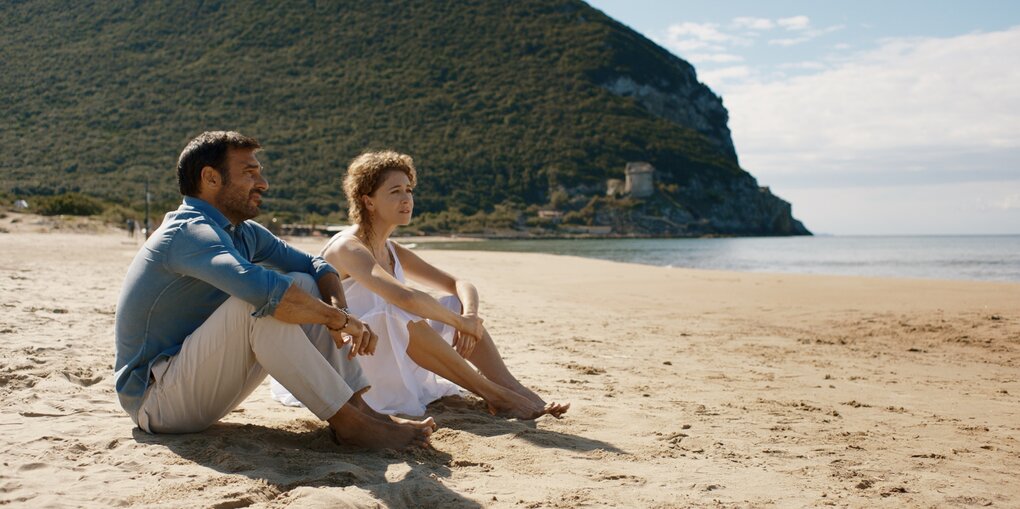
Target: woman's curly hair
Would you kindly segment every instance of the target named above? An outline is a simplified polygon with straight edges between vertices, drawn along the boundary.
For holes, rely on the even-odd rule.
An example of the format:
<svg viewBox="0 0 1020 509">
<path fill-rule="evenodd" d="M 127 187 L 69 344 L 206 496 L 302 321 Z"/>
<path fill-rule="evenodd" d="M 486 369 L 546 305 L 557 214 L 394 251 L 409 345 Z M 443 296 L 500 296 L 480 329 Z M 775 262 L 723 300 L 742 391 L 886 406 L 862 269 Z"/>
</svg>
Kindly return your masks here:
<svg viewBox="0 0 1020 509">
<path fill-rule="evenodd" d="M 343 179 L 343 188 L 348 204 L 348 212 L 349 220 L 354 224 L 359 225 L 359 231 L 364 232 L 366 239 L 372 235 L 369 214 L 361 197 L 374 193 L 382 184 L 387 174 L 392 171 L 398 171 L 404 173 L 408 178 L 412 187 L 416 185 L 416 171 L 413 160 L 410 156 L 393 151 L 365 152 L 352 160 Z"/>
</svg>

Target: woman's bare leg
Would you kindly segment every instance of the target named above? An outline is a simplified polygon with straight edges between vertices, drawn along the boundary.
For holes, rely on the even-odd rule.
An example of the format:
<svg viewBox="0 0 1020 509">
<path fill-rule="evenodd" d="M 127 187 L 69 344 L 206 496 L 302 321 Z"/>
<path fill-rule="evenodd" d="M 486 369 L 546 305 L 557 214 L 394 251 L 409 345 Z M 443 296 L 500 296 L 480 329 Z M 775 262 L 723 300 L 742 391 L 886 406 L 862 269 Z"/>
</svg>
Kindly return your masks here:
<svg viewBox="0 0 1020 509">
<path fill-rule="evenodd" d="M 447 343 L 424 320 L 408 322 L 409 342 L 407 352 L 410 358 L 420 366 L 449 380 L 483 398 L 490 405 L 490 411 L 505 413 L 520 419 L 534 419 L 548 412 L 543 406 L 507 388 L 488 379 L 474 369 Z"/>
<path fill-rule="evenodd" d="M 525 397 L 546 409 L 548 413 L 556 417 L 560 416 L 569 409 L 569 404 L 547 403 L 537 394 L 522 384 L 507 368 L 490 334 L 486 330 L 483 336 L 476 345 L 469 359 L 486 378 Z"/>
</svg>

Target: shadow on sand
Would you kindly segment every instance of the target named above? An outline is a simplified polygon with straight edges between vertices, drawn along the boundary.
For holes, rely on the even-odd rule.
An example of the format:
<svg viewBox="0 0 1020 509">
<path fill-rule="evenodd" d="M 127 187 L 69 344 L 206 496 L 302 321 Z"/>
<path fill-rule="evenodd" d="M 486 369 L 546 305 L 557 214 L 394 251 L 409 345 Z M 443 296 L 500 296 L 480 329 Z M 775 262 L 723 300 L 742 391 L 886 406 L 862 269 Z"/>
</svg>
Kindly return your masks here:
<svg viewBox="0 0 1020 509">
<path fill-rule="evenodd" d="M 376 506 L 380 503 L 387 507 L 440 507 L 479 508 L 483 505 L 447 488 L 440 479 L 451 477 L 451 466 L 456 464 L 451 454 L 431 448 L 399 452 L 390 450 L 374 451 L 337 444 L 326 424 L 312 419 L 295 419 L 272 427 L 250 424 L 219 423 L 200 433 L 175 435 L 150 435 L 136 428 L 132 432 L 137 444 L 163 445 L 182 458 L 225 474 L 240 475 L 267 483 L 275 496 L 282 496 L 295 489 L 296 496 L 314 496 L 314 503 L 347 507 Z M 627 453 L 608 443 L 570 434 L 540 429 L 535 421 L 518 421 L 490 415 L 482 401 L 454 396 L 442 399 L 430 405 L 427 413 L 435 418 L 439 426 L 487 437 L 506 435 L 525 440 L 536 446 L 580 452 L 604 451 L 621 454 Z M 357 488 L 339 493 L 332 490 L 310 492 L 301 488 Z M 230 502 L 229 507 L 240 507 Z"/>
<path fill-rule="evenodd" d="M 451 455 L 434 449 L 417 449 L 405 452 L 368 450 L 336 444 L 328 427 L 317 421 L 301 419 L 287 422 L 283 428 L 272 428 L 260 425 L 220 423 L 200 433 L 175 435 L 150 435 L 137 428 L 133 430 L 134 439 L 141 444 L 156 444 L 165 446 L 183 458 L 225 474 L 241 475 L 264 481 L 281 493 L 305 487 L 359 488 L 369 493 L 374 500 L 333 500 L 332 505 L 351 507 L 363 505 L 376 506 L 380 503 L 388 507 L 451 507 L 478 508 L 482 505 L 447 488 L 438 479 L 450 476 Z M 405 472 L 399 480 L 387 480 L 388 470 L 391 478 Z"/>
<path fill-rule="evenodd" d="M 525 440 L 537 446 L 545 448 L 556 448 L 579 452 L 585 452 L 599 450 L 621 454 L 628 453 L 606 442 L 554 431 L 539 429 L 535 421 L 527 421 L 511 420 L 489 414 L 483 401 L 449 395 L 429 405 L 427 414 L 433 416 L 440 428 L 450 428 L 486 437 L 509 435 Z M 552 419 L 552 417 L 542 417 L 541 419 Z M 571 419 L 569 411 L 566 418 Z"/>
</svg>

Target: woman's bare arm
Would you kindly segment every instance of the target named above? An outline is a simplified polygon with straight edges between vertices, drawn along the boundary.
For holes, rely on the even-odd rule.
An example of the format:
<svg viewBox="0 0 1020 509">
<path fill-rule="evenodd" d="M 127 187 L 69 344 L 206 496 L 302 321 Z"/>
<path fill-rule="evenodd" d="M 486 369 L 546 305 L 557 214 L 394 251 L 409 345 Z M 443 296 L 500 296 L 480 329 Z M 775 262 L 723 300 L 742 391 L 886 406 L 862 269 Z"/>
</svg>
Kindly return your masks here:
<svg viewBox="0 0 1020 509">
<path fill-rule="evenodd" d="M 345 238 L 328 246 L 323 255 L 326 260 L 335 266 L 343 267 L 344 272 L 352 277 L 359 283 L 388 302 L 416 315 L 446 323 L 461 331 L 471 334 L 480 334 L 481 320 L 463 316 L 449 310 L 430 295 L 401 283 L 378 264 L 367 247 L 356 238 Z M 401 257 L 402 264 L 406 258 Z"/>
<path fill-rule="evenodd" d="M 432 265 L 407 248 L 395 243 L 394 247 L 404 269 L 406 275 L 413 280 L 455 295 L 459 298 L 463 307 L 462 314 L 476 316 L 478 312 L 478 292 L 474 285 L 464 280 L 458 279 L 454 276 Z"/>
<path fill-rule="evenodd" d="M 477 290 L 474 285 L 467 281 L 459 279 L 427 262 L 412 251 L 398 244 L 394 244 L 394 248 L 408 277 L 413 280 L 456 295 L 462 304 L 462 319 L 477 322 L 474 332 L 459 329 L 452 343 L 456 351 L 466 358 L 470 357 L 476 344 L 483 336 L 485 330 L 482 324 L 482 320 L 478 315 L 479 298 Z"/>
</svg>

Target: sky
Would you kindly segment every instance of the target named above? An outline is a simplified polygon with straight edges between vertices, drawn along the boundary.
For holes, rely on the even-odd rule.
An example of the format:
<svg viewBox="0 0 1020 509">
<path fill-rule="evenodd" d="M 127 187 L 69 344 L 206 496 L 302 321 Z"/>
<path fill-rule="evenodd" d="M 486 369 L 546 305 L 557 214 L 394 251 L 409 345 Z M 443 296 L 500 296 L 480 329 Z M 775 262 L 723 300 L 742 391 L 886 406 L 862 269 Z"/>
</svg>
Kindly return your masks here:
<svg viewBox="0 0 1020 509">
<path fill-rule="evenodd" d="M 723 98 L 741 166 L 793 206 L 794 215 L 816 234 L 854 235 L 941 234 L 1020 234 L 1020 1 L 885 0 L 825 1 L 589 0 L 589 4 L 642 34 L 695 66 L 699 80 Z"/>
</svg>

